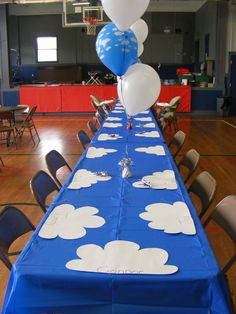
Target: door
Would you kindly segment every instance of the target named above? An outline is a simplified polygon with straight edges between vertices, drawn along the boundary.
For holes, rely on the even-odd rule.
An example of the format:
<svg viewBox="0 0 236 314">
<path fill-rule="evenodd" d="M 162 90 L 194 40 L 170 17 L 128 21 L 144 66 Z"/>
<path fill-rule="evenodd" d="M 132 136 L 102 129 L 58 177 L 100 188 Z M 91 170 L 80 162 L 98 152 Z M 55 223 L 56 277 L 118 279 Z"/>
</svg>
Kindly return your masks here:
<svg viewBox="0 0 236 314">
<path fill-rule="evenodd" d="M 236 53 L 231 53 L 230 56 L 230 79 L 229 90 L 229 94 L 232 98 L 232 103 L 230 113 L 232 115 L 236 115 Z"/>
</svg>

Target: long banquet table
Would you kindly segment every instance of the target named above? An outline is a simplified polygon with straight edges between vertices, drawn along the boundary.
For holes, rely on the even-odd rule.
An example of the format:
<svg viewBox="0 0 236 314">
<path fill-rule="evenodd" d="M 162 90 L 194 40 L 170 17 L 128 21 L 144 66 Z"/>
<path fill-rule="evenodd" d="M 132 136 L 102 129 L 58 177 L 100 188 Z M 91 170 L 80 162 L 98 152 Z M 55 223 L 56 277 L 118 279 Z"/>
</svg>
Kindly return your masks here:
<svg viewBox="0 0 236 314">
<path fill-rule="evenodd" d="M 227 289 L 222 275 L 199 219 L 170 153 L 152 115 L 149 111 L 140 114 L 134 118 L 132 131 L 126 129 L 127 120 L 124 112 L 117 106 L 111 113 L 90 144 L 89 149 L 85 151 L 69 178 L 60 191 L 40 224 L 13 267 L 7 289 L 2 314 L 37 314 L 41 313 L 80 314 L 206 314 L 230 314 Z M 188 229 L 191 216 L 196 230 L 196 235 L 189 232 L 159 227 L 144 218 L 148 210 L 147 206 L 164 203 L 164 209 L 179 202 L 185 203 L 189 209 L 190 217 L 183 215 L 183 224 Z M 155 189 L 146 185 L 145 181 L 139 182 L 143 176 L 166 170 L 174 171 L 177 186 L 170 188 L 167 183 Z M 122 178 L 119 161 L 126 156 L 132 159 L 132 178 Z M 105 178 L 101 176 L 100 171 L 105 171 Z M 141 188 L 134 187 L 137 181 Z M 77 176 L 79 170 L 82 177 Z M 93 172 L 88 174 L 85 170 Z M 177 226 L 182 224 L 179 220 Z M 92 175 L 93 179 L 87 179 Z"/>
</svg>

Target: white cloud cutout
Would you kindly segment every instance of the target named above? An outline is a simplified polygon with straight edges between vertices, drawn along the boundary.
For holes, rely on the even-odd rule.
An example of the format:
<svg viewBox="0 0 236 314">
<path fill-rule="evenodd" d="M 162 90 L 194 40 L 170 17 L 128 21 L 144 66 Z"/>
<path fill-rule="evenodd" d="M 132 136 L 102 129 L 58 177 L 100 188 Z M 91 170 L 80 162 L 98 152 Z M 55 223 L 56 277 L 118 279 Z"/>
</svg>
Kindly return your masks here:
<svg viewBox="0 0 236 314">
<path fill-rule="evenodd" d="M 136 148 L 135 151 L 139 152 L 143 152 L 149 154 L 153 154 L 158 156 L 162 156 L 166 155 L 165 152 L 164 147 L 160 145 L 155 145 L 157 146 L 144 147 Z"/>
<path fill-rule="evenodd" d="M 145 110 L 147 111 L 143 111 L 139 114 L 148 114 L 149 112 L 149 110 Z"/>
<path fill-rule="evenodd" d="M 98 136 L 98 141 L 103 141 L 112 140 L 116 140 L 120 138 L 121 138 L 123 137 L 118 134 L 109 134 L 103 133 Z"/>
<path fill-rule="evenodd" d="M 105 220 L 101 217 L 96 215 L 99 211 L 97 208 L 88 206 L 76 208 L 72 205 L 68 204 L 62 204 L 62 205 L 55 207 L 43 225 L 39 232 L 39 237 L 47 239 L 53 239 L 57 237 L 63 238 L 68 240 L 81 238 L 86 235 L 86 228 L 99 228 L 105 224 Z"/>
<path fill-rule="evenodd" d="M 188 235 L 195 235 L 196 231 L 195 226 L 188 208 L 184 202 L 175 202 L 173 205 L 164 203 L 157 203 L 149 205 L 145 208 L 146 212 L 144 212 L 139 215 L 143 220 L 150 221 L 148 226 L 153 229 L 162 230 L 166 233 L 174 234 L 178 233 L 182 233 Z"/>
<path fill-rule="evenodd" d="M 122 121 L 122 118 L 116 117 L 115 117 L 109 116 L 111 117 L 107 117 L 106 120 L 107 121 Z"/>
<path fill-rule="evenodd" d="M 151 175 L 147 176 L 144 176 L 141 181 L 133 182 L 133 186 L 137 188 L 143 188 L 162 189 L 167 189 L 172 190 L 177 189 L 177 185 L 174 171 L 170 170 L 166 170 L 162 172 L 155 172 Z"/>
<path fill-rule="evenodd" d="M 104 122 L 103 125 L 103 127 L 111 128 L 115 128 L 122 127 L 122 124 L 120 123 L 116 123 Z"/>
<path fill-rule="evenodd" d="M 66 268 L 77 271 L 84 271 L 100 273 L 130 274 L 156 274 L 163 275 L 172 274 L 178 271 L 178 267 L 171 265 L 166 265 L 169 256 L 167 251 L 159 248 L 148 248 L 140 249 L 140 246 L 135 242 L 119 240 L 115 240 L 106 244 L 104 248 L 94 244 L 83 245 L 77 249 L 77 254 L 79 258 L 67 262 Z"/>
<path fill-rule="evenodd" d="M 159 138 L 160 136 L 159 132 L 157 131 L 151 131 L 149 132 L 144 132 L 136 133 L 135 136 L 140 137 L 146 137 L 155 138 Z"/>
<path fill-rule="evenodd" d="M 118 110 L 113 110 L 112 113 L 123 113 L 125 111 L 121 109 Z"/>
<path fill-rule="evenodd" d="M 113 153 L 118 151 L 114 149 L 97 148 L 95 147 L 89 147 L 87 151 L 86 157 L 91 159 L 95 158 L 99 158 L 107 155 L 110 153 Z"/>
<path fill-rule="evenodd" d="M 148 123 L 141 125 L 137 125 L 137 127 L 150 128 L 155 128 L 155 123 Z"/>
<path fill-rule="evenodd" d="M 100 176 L 95 173 L 92 172 L 85 169 L 81 169 L 77 171 L 74 176 L 71 183 L 69 184 L 68 189 L 78 189 L 90 187 L 94 184 L 96 184 L 100 181 L 107 181 L 111 179 L 112 179 L 112 177 L 107 175 L 108 176 Z"/>
<path fill-rule="evenodd" d="M 152 119 L 151 117 L 144 117 L 142 118 L 133 118 L 137 121 L 144 121 L 149 122 L 150 121 L 151 123 Z"/>
</svg>

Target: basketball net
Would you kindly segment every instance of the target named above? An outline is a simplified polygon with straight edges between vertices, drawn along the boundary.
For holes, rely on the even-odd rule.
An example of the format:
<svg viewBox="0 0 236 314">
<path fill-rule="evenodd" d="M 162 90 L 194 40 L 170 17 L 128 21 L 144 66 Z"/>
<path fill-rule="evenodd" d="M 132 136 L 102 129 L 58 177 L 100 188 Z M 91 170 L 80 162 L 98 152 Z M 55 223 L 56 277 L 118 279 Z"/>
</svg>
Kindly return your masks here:
<svg viewBox="0 0 236 314">
<path fill-rule="evenodd" d="M 87 35 L 96 35 L 96 28 L 98 20 L 98 18 L 96 17 L 89 16 L 84 18 L 84 23 L 86 24 L 87 30 Z"/>
</svg>

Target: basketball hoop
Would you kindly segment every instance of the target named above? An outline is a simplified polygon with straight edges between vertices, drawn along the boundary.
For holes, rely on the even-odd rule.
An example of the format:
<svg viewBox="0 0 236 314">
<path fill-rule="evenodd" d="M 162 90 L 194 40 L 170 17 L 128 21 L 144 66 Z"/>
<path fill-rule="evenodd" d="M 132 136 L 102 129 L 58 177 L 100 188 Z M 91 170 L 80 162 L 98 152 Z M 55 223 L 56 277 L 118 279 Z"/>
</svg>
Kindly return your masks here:
<svg viewBox="0 0 236 314">
<path fill-rule="evenodd" d="M 86 24 L 87 30 L 87 35 L 96 35 L 96 29 L 97 23 L 99 19 L 97 17 L 87 16 L 88 17 L 84 17 L 84 23 Z"/>
</svg>

